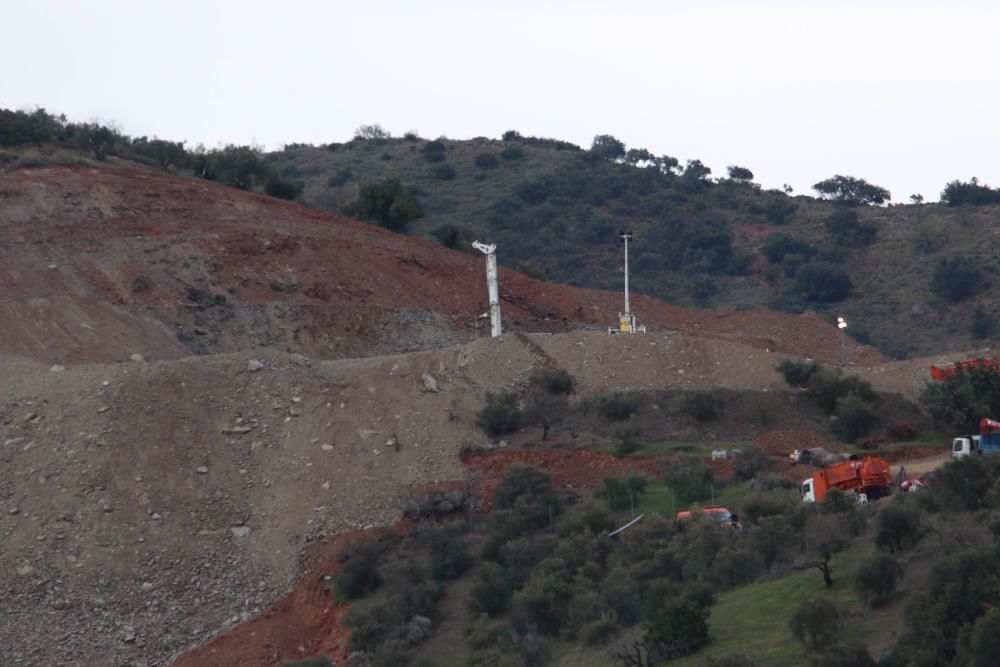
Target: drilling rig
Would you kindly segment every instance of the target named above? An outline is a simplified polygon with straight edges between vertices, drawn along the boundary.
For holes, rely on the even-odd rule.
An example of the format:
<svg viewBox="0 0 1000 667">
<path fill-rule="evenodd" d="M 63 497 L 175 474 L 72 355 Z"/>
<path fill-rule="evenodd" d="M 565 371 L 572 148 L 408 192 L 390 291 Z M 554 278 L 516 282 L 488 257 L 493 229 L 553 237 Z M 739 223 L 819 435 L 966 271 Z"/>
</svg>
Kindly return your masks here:
<svg viewBox="0 0 1000 667">
<path fill-rule="evenodd" d="M 501 315 L 499 301 L 498 275 L 496 259 L 496 244 L 485 245 L 477 240 L 472 243 L 473 247 L 486 255 L 487 265 L 487 277 L 489 300 L 489 312 L 491 327 L 491 337 L 498 337 L 502 335 Z"/>
</svg>

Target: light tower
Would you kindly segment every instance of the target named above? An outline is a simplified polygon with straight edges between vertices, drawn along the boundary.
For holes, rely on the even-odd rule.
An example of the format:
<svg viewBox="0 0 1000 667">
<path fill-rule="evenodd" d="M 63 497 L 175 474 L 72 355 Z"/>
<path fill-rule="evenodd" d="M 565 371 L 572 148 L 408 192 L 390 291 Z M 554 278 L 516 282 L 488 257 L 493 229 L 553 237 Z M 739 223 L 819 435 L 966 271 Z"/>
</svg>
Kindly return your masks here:
<svg viewBox="0 0 1000 667">
<path fill-rule="evenodd" d="M 645 326 L 637 326 L 634 314 L 632 314 L 630 309 L 629 286 L 628 249 L 628 244 L 633 235 L 631 231 L 622 231 L 620 237 L 624 244 L 624 276 L 625 306 L 624 313 L 619 313 L 619 328 L 609 327 L 609 333 L 613 334 L 622 333 L 645 333 Z"/>
<path fill-rule="evenodd" d="M 847 365 L 846 335 L 847 321 L 842 317 L 837 317 L 837 326 L 840 331 L 841 355 L 840 363 L 842 367 Z"/>
<path fill-rule="evenodd" d="M 491 326 L 491 337 L 497 337 L 501 336 L 502 331 L 499 301 L 498 274 L 496 260 L 496 244 L 485 245 L 477 240 L 472 243 L 473 247 L 486 255 L 487 263 L 487 276 L 489 300 L 489 311 Z"/>
</svg>

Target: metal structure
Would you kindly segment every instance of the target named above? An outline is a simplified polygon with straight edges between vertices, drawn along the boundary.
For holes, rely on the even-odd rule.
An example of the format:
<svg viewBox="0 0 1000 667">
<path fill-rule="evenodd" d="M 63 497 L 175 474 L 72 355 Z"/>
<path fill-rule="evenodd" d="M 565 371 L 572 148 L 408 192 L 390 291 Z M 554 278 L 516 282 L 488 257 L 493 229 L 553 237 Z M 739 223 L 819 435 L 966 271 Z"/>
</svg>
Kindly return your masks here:
<svg viewBox="0 0 1000 667">
<path fill-rule="evenodd" d="M 841 366 L 847 366 L 846 334 L 847 322 L 843 317 L 837 317 L 837 326 L 840 331 L 841 353 L 841 357 L 840 362 Z"/>
<path fill-rule="evenodd" d="M 619 313 L 619 325 L 617 328 L 609 327 L 609 334 L 628 333 L 645 333 L 645 326 L 637 326 L 635 316 L 631 312 L 630 307 L 629 284 L 628 253 L 628 244 L 632 237 L 632 232 L 627 232 L 623 231 L 619 236 L 624 243 L 624 251 L 625 257 L 624 270 L 625 282 L 624 286 L 625 290 L 625 308 L 624 313 Z"/>
<path fill-rule="evenodd" d="M 487 265 L 487 278 L 489 298 L 489 312 L 491 327 L 491 337 L 498 337 L 502 335 L 501 315 L 499 301 L 498 275 L 496 259 L 496 244 L 485 245 L 477 240 L 472 243 L 473 247 L 486 255 Z"/>
</svg>

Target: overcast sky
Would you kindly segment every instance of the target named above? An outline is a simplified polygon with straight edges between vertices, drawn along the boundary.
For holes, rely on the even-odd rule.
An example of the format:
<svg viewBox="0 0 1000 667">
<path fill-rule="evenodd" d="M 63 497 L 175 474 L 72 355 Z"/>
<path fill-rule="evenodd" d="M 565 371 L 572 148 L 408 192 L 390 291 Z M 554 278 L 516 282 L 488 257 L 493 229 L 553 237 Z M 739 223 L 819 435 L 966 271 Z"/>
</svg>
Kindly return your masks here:
<svg viewBox="0 0 1000 667">
<path fill-rule="evenodd" d="M 858 176 L 889 189 L 897 203 L 918 192 L 935 201 L 946 181 L 974 177 L 1000 187 L 1000 3 L 901 1 L 656 1 L 644 2 L 398 1 L 338 2 L 105 1 L 67 2 L 6 0 L 0 25 L 7 61 L 0 76 L 0 108 L 44 107 L 77 120 L 115 121 L 125 132 L 206 144 L 257 142 L 272 150 L 290 142 L 323 143 L 348 140 L 360 124 L 378 123 L 396 135 L 415 129 L 423 137 L 499 137 L 505 130 L 564 139 L 588 147 L 595 134 L 613 134 L 630 146 L 706 163 L 720 177 L 731 163 L 750 168 L 766 188 L 791 184 L 799 194 L 833 173 Z"/>
</svg>

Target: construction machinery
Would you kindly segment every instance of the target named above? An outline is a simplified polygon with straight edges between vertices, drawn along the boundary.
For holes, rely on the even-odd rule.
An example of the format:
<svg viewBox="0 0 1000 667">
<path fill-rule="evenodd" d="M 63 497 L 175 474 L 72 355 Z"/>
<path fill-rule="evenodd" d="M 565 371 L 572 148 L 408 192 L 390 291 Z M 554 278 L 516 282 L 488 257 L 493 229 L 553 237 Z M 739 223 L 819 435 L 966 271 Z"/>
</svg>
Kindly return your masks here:
<svg viewBox="0 0 1000 667">
<path fill-rule="evenodd" d="M 890 465 L 879 456 L 863 456 L 854 459 L 834 464 L 826 468 L 815 471 L 811 477 L 804 480 L 799 487 L 803 502 L 821 502 L 830 490 L 834 489 L 856 495 L 859 505 L 891 494 Z"/>
<path fill-rule="evenodd" d="M 972 368 L 976 368 L 986 371 L 991 370 L 1000 371 L 1000 362 L 993 359 L 985 358 L 974 358 L 958 361 L 939 364 L 930 366 L 930 374 L 933 379 L 940 381 L 945 381 L 958 371 Z"/>
<path fill-rule="evenodd" d="M 485 244 L 476 240 L 471 245 L 486 256 L 487 262 L 487 279 L 489 303 L 489 314 L 491 325 L 491 337 L 498 337 L 502 335 L 502 327 L 499 300 L 498 275 L 496 255 L 496 244 Z"/>
<path fill-rule="evenodd" d="M 980 454 L 992 453 L 1000 451 L 1000 422 L 989 418 L 982 418 L 979 424 L 980 434 L 954 438 L 952 444 L 952 457 L 958 459 L 963 458 L 974 452 Z"/>
</svg>

